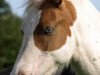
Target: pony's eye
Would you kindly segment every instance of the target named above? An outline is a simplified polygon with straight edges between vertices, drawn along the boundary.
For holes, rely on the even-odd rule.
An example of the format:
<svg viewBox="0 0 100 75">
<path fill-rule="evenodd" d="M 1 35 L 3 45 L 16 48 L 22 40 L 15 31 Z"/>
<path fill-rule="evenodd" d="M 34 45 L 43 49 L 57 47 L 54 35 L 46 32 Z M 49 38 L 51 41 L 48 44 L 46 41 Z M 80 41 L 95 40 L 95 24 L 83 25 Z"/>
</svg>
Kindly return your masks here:
<svg viewBox="0 0 100 75">
<path fill-rule="evenodd" d="M 54 29 L 53 27 L 49 26 L 47 28 L 46 26 L 43 30 L 43 35 L 48 35 L 52 34 L 52 33 Z"/>
</svg>

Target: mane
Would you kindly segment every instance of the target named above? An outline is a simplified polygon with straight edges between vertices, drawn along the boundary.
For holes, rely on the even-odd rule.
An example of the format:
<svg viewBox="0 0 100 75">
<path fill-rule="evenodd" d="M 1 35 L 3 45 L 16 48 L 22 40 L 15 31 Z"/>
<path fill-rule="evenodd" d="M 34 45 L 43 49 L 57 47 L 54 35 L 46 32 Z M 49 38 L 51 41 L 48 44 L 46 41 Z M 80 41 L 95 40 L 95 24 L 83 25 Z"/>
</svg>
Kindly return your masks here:
<svg viewBox="0 0 100 75">
<path fill-rule="evenodd" d="M 34 8 L 38 9 L 45 0 L 29 0 L 28 3 L 28 7 L 26 8 Z"/>
</svg>

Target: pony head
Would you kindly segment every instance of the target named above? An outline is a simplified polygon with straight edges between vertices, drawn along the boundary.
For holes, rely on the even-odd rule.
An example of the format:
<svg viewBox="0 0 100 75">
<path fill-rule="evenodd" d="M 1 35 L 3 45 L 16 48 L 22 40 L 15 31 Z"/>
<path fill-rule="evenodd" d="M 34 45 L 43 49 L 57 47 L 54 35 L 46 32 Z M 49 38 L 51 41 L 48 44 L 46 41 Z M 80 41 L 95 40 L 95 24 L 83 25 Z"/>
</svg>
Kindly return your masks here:
<svg viewBox="0 0 100 75">
<path fill-rule="evenodd" d="M 50 75 L 55 74 L 55 73 L 59 67 L 60 66 L 64 64 L 64 63 L 67 64 L 69 63 L 73 53 L 75 46 L 74 36 L 71 27 L 73 27 L 73 24 L 76 18 L 76 13 L 75 9 L 73 5 L 70 1 L 66 0 L 31 0 L 28 2 L 29 4 L 27 8 L 27 12 L 26 15 L 24 19 L 24 22 L 22 26 L 23 36 L 23 41 L 21 49 L 19 55 L 18 55 L 16 63 L 11 74 L 12 75 Z"/>
</svg>

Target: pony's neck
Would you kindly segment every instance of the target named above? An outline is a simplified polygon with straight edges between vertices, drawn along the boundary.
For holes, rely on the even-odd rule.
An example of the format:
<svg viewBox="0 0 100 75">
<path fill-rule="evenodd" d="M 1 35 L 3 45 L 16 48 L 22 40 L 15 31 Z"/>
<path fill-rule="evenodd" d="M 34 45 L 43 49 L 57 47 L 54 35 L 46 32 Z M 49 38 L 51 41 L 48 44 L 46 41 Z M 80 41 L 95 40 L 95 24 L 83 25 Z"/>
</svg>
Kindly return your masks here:
<svg viewBox="0 0 100 75">
<path fill-rule="evenodd" d="M 90 0 L 69 0 L 72 2 L 76 9 L 77 15 L 77 21 L 80 21 L 83 25 L 83 21 L 81 20 L 87 21 L 90 22 L 90 23 L 95 25 L 94 23 L 94 22 L 98 23 L 99 21 L 100 13 L 98 11 L 93 5 Z M 99 26 L 97 23 L 96 25 Z M 82 17 L 82 20 L 81 19 Z"/>
<path fill-rule="evenodd" d="M 99 34 L 98 30 L 100 30 L 100 25 L 99 18 L 100 20 L 99 16 L 100 17 L 99 13 L 89 0 L 71 0 L 71 1 L 74 5 L 76 9 L 77 15 L 77 19 L 74 24 L 73 26 L 75 26 L 75 31 L 74 31 L 76 42 L 77 47 L 76 50 L 73 55 L 72 63 L 74 67 L 77 71 L 78 73 L 79 71 L 79 75 L 99 75 L 96 68 L 98 68 L 94 66 L 93 62 L 91 62 L 92 58 L 96 57 L 94 56 L 96 55 L 90 53 L 99 53 L 99 50 L 95 50 L 94 48 L 99 47 L 99 46 L 95 44 L 94 46 L 95 41 L 94 43 L 93 41 L 99 40 L 100 37 L 98 36 Z M 97 63 L 96 66 L 98 66 Z M 95 37 L 97 38 L 94 38 Z M 99 54 L 98 55 L 99 57 Z"/>
<path fill-rule="evenodd" d="M 93 13 L 98 13 L 98 12 L 94 6 L 92 5 L 91 0 L 68 0 L 72 2 L 75 7 L 77 11 L 81 10 L 89 12 L 93 11 L 91 12 Z"/>
</svg>

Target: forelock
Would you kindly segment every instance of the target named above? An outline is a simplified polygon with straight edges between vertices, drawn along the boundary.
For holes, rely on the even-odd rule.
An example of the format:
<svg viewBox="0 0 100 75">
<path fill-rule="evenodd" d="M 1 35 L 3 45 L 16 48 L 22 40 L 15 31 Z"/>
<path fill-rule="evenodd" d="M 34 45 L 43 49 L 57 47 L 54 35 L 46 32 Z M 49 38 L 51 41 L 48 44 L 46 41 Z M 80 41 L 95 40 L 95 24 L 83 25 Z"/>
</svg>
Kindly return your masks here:
<svg viewBox="0 0 100 75">
<path fill-rule="evenodd" d="M 28 8 L 39 8 L 41 5 L 45 0 L 28 0 Z"/>
</svg>

